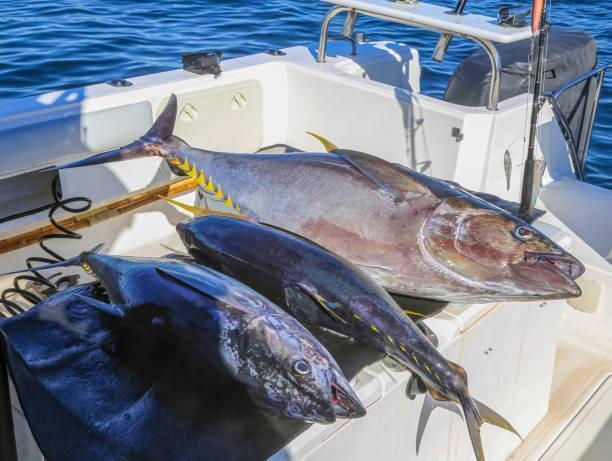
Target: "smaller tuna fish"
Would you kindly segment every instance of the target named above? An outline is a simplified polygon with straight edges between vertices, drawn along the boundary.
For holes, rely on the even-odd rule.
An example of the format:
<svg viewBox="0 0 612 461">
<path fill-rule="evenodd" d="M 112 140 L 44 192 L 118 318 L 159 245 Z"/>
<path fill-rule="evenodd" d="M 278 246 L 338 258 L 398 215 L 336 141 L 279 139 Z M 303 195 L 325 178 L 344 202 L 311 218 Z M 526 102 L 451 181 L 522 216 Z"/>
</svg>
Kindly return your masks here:
<svg viewBox="0 0 612 461">
<path fill-rule="evenodd" d="M 184 353 L 197 355 L 243 384 L 255 403 L 270 412 L 309 422 L 332 423 L 339 417 L 351 418 L 364 416 L 365 410 L 335 361 L 324 347 L 297 321 L 267 299 L 236 280 L 208 268 L 171 259 L 120 257 L 104 255 L 91 251 L 65 262 L 43 267 L 35 270 L 78 264 L 99 280 L 109 299 L 108 303 L 84 296 L 81 300 L 111 316 L 122 318 L 128 324 L 136 318 L 141 321 L 146 310 L 151 312 L 150 321 L 165 325 L 185 346 Z"/>
<path fill-rule="evenodd" d="M 299 236 L 268 225 L 251 222 L 241 218 L 212 213 L 208 216 L 200 217 L 177 225 L 178 232 L 189 253 L 199 262 L 215 268 L 249 285 L 285 309 L 302 322 L 328 329 L 359 340 L 394 357 L 422 379 L 433 399 L 452 401 L 462 405 L 474 450 L 479 461 L 484 459 L 480 430 L 482 423 L 489 422 L 519 435 L 505 419 L 469 395 L 466 372 L 462 367 L 445 359 L 420 330 L 385 291 L 355 265 L 320 246 Z"/>
</svg>

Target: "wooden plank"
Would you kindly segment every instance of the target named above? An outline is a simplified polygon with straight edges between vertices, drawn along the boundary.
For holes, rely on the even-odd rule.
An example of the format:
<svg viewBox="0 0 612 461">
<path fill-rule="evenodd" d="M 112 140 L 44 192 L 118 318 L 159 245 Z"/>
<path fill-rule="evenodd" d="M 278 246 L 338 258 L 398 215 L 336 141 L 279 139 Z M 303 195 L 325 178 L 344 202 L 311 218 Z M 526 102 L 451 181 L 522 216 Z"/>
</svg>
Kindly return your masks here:
<svg viewBox="0 0 612 461">
<path fill-rule="evenodd" d="M 191 178 L 185 178 L 131 195 L 124 198 L 84 212 L 66 218 L 57 222 L 62 226 L 74 232 L 84 228 L 90 227 L 98 223 L 132 211 L 160 200 L 159 196 L 165 196 L 169 197 L 192 190 L 197 187 L 197 182 Z M 0 240 L 0 255 L 35 244 L 42 237 L 49 234 L 62 234 L 54 225 L 49 224 L 15 236 Z"/>
</svg>

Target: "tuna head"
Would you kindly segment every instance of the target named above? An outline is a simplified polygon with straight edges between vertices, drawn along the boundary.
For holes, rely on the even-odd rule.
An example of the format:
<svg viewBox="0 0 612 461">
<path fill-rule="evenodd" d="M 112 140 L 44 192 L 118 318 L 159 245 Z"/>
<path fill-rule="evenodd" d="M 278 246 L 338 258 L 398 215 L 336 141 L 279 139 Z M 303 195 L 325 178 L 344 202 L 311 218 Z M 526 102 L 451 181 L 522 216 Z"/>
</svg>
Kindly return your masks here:
<svg viewBox="0 0 612 461">
<path fill-rule="evenodd" d="M 143 306 L 162 306 L 167 309 L 170 323 L 179 337 L 189 339 L 188 349 L 219 362 L 221 367 L 243 385 L 257 405 L 273 413 L 311 422 L 332 423 L 339 417 L 353 418 L 365 415 L 364 408 L 337 364 L 323 345 L 298 322 L 266 298 L 236 280 L 203 266 L 192 263 L 162 258 L 139 258 L 117 257 L 93 253 L 82 253 L 81 258 L 84 268 L 94 274 L 103 285 L 111 301 L 126 310 Z M 207 312 L 204 316 L 192 311 L 200 309 Z"/>
<path fill-rule="evenodd" d="M 476 199 L 451 197 L 442 201 L 430 218 L 426 220 L 419 236 L 419 246 L 426 260 L 435 265 L 449 283 L 447 301 L 464 301 L 552 299 L 560 299 L 580 296 L 581 292 L 574 280 L 584 272 L 584 265 L 536 229 L 518 218 Z M 462 288 L 453 292 L 453 286 Z"/>
<path fill-rule="evenodd" d="M 235 341 L 230 341 L 226 358 L 228 365 L 234 367 L 242 382 L 251 383 L 250 392 L 254 400 L 274 413 L 280 413 L 289 418 L 321 423 L 332 423 L 338 418 L 354 418 L 364 416 L 366 411 L 344 376 L 336 362 L 322 345 L 292 318 L 286 315 L 256 316 L 242 327 L 239 335 L 235 335 Z M 262 371 L 262 364 L 266 364 Z"/>
</svg>

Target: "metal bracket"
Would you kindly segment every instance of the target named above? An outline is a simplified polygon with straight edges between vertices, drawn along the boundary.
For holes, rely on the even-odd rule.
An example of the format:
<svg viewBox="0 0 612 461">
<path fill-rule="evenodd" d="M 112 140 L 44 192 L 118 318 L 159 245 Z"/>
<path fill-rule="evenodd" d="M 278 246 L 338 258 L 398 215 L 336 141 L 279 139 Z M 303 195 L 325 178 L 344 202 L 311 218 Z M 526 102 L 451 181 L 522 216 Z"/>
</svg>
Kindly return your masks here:
<svg viewBox="0 0 612 461">
<path fill-rule="evenodd" d="M 186 53 L 182 55 L 182 62 L 184 70 L 200 75 L 212 75 L 216 78 L 222 73 L 220 61 L 223 54 L 221 51 L 209 52 L 206 51 L 202 52 L 198 52 Z"/>
</svg>

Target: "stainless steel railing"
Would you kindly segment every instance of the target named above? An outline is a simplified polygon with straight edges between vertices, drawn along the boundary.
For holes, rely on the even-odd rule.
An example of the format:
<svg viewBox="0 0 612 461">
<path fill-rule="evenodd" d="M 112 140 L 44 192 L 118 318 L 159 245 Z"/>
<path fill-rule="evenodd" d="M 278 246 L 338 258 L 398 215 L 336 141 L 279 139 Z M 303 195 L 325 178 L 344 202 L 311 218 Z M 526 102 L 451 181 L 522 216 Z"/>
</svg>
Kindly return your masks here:
<svg viewBox="0 0 612 461">
<path fill-rule="evenodd" d="M 489 58 L 492 69 L 492 74 L 488 105 L 487 108 L 493 111 L 497 111 L 498 107 L 502 69 L 501 61 L 497 50 L 495 46 L 491 41 L 468 35 L 452 33 L 442 28 L 422 24 L 380 14 L 348 7 L 336 5 L 331 8 L 324 19 L 321 27 L 317 62 L 322 63 L 326 61 L 327 44 L 329 37 L 329 27 L 332 20 L 340 13 L 347 13 L 341 36 L 334 39 L 342 39 L 350 41 L 353 47 L 353 54 L 355 54 L 355 42 L 353 38 L 353 29 L 359 14 L 419 28 L 452 35 L 472 40 L 479 44 L 485 51 Z"/>
<path fill-rule="evenodd" d="M 550 103 L 566 142 L 577 179 L 584 182 L 584 170 L 587 158 L 591 138 L 602 88 L 606 72 L 612 65 L 609 64 L 600 66 L 561 86 L 552 91 L 544 93 L 544 95 Z M 580 138 L 584 140 L 584 146 L 581 150 L 580 144 L 580 140 L 575 137 L 570 125 L 559 104 L 559 96 L 569 89 L 574 87 L 579 84 L 593 78 L 597 79 L 595 89 L 591 103 L 591 111 L 587 114 L 588 120 L 581 122 L 584 123 L 582 130 L 585 134 Z"/>
</svg>

